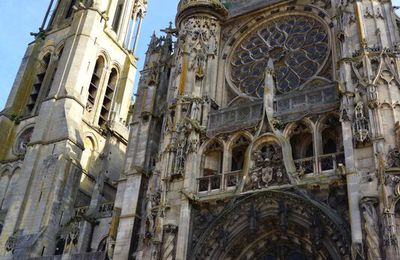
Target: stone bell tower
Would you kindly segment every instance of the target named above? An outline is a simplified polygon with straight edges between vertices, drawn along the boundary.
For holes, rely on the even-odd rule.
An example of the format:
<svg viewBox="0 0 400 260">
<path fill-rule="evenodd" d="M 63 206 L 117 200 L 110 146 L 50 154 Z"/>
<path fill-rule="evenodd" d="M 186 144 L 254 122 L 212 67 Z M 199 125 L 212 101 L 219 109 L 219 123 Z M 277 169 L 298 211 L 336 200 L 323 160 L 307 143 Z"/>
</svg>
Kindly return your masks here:
<svg viewBox="0 0 400 260">
<path fill-rule="evenodd" d="M 0 259 L 6 259 L 61 255 L 70 256 L 99 251 L 102 255 L 106 246 L 112 246 L 112 239 L 106 239 L 109 231 L 116 191 L 116 183 L 120 174 L 128 138 L 128 116 L 130 110 L 136 66 L 135 50 L 137 45 L 142 20 L 147 10 L 147 0 L 110 0 L 106 1 L 68 0 L 51 1 L 39 31 L 34 35 L 35 39 L 28 47 L 4 110 L 0 114 L 0 225 Z"/>
</svg>

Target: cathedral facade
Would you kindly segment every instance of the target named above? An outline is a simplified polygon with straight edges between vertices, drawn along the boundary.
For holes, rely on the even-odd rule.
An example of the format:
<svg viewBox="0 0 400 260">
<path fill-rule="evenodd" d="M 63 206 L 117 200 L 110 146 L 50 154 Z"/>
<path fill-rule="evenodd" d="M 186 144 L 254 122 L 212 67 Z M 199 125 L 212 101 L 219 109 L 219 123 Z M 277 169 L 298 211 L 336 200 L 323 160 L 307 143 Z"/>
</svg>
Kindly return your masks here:
<svg viewBox="0 0 400 260">
<path fill-rule="evenodd" d="M 6 259 L 269 259 L 369 259 L 400 259 L 400 18 L 396 15 L 391 0 L 180 0 L 174 25 L 162 30 L 164 36 L 151 38 L 139 82 L 135 103 L 131 105 L 132 86 L 136 70 L 135 53 L 142 19 L 148 6 L 145 0 L 87 1 L 63 0 L 51 3 L 42 27 L 27 51 L 5 108 L 0 115 L 0 228 L 0 257 Z"/>
</svg>

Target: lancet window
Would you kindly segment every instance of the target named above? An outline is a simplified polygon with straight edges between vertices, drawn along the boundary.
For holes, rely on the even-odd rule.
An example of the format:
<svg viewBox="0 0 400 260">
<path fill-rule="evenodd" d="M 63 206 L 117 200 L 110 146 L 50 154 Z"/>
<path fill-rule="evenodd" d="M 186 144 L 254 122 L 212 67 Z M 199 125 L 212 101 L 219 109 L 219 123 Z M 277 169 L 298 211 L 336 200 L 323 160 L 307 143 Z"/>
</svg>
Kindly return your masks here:
<svg viewBox="0 0 400 260">
<path fill-rule="evenodd" d="M 223 148 L 221 144 L 215 141 L 207 147 L 207 150 L 204 155 L 204 159 L 203 176 L 209 176 L 213 175 L 220 174 L 222 173 L 223 157 Z"/>
<path fill-rule="evenodd" d="M 26 107 L 26 113 L 27 115 L 31 114 L 34 110 L 37 103 L 39 99 L 40 92 L 43 86 L 45 77 L 50 63 L 51 58 L 51 54 L 47 53 L 43 58 L 40 63 L 32 89 L 30 95 L 29 100 Z"/>
<path fill-rule="evenodd" d="M 123 9 L 124 5 L 123 1 L 119 1 L 117 5 L 113 21 L 112 25 L 112 29 L 116 32 L 118 31 L 119 27 L 122 17 Z"/>
<path fill-rule="evenodd" d="M 100 126 L 104 127 L 109 119 L 110 114 L 115 91 L 117 86 L 118 80 L 118 71 L 114 68 L 113 68 L 110 75 L 106 89 L 101 109 L 99 121 L 98 122 L 99 126 Z"/>
<path fill-rule="evenodd" d="M 341 125 L 337 117 L 333 116 L 329 116 L 321 125 L 321 139 L 322 141 L 320 145 L 320 150 L 323 152 L 319 159 L 320 166 L 320 170 L 323 171 L 335 169 L 339 163 L 344 163 L 344 150 L 342 136 L 342 132 Z"/>
<path fill-rule="evenodd" d="M 203 155 L 202 162 L 202 176 L 199 180 L 199 192 L 217 190 L 221 188 L 222 177 L 223 165 L 223 145 L 217 141 L 212 141 L 207 147 Z"/>
<path fill-rule="evenodd" d="M 232 146 L 231 161 L 231 170 L 232 172 L 236 171 L 240 171 L 243 170 L 244 165 L 245 161 L 246 152 L 250 142 L 251 141 L 246 138 L 247 137 L 241 136 L 240 137 L 236 139 Z"/>
<path fill-rule="evenodd" d="M 73 15 L 74 11 L 74 7 L 77 1 L 75 0 L 71 0 L 70 2 L 67 10 L 65 16 L 66 19 L 70 18 Z"/>
<path fill-rule="evenodd" d="M 315 172 L 314 165 L 315 160 L 314 155 L 314 146 L 312 130 L 303 123 L 298 123 L 293 130 L 290 137 L 290 141 L 292 149 L 292 155 L 297 169 L 305 174 L 309 174 Z"/>
<path fill-rule="evenodd" d="M 96 63 L 92 76 L 88 92 L 87 111 L 91 111 L 95 103 L 96 98 L 98 90 L 99 89 L 102 76 L 104 70 L 105 62 L 103 58 L 99 57 Z"/>
</svg>

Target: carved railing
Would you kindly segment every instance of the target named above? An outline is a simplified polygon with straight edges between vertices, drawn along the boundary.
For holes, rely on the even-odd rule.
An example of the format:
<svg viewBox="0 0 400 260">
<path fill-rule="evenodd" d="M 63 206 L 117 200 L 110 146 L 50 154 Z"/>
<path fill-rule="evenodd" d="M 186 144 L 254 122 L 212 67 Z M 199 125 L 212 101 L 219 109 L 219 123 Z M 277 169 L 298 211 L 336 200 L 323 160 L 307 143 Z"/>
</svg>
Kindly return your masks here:
<svg viewBox="0 0 400 260">
<path fill-rule="evenodd" d="M 100 218 L 104 218 L 111 217 L 114 209 L 114 203 L 112 202 L 108 203 L 101 204 L 98 208 L 98 215 L 96 215 Z M 75 208 L 75 216 L 80 216 L 85 215 L 89 208 L 89 206 L 87 206 L 83 207 Z"/>
<path fill-rule="evenodd" d="M 316 170 L 315 163 L 315 157 L 308 157 L 310 158 L 306 158 L 295 160 L 294 161 L 296 168 L 298 171 L 303 173 L 304 174 L 311 174 L 317 172 Z"/>
<path fill-rule="evenodd" d="M 319 156 L 316 163 L 315 157 L 304 158 L 302 159 L 294 160 L 295 165 L 298 172 L 305 176 L 315 174 L 321 173 L 329 171 L 333 171 L 337 169 L 340 163 L 344 164 L 345 161 L 343 152 L 339 153 L 335 153 L 323 155 Z"/>
<path fill-rule="evenodd" d="M 207 136 L 214 136 L 219 133 L 232 132 L 240 129 L 246 127 L 250 127 L 256 125 L 260 120 L 262 115 L 263 101 L 256 101 L 242 105 L 238 106 L 230 107 L 216 111 L 210 113 L 209 118 L 209 123 L 207 131 Z"/>
<path fill-rule="evenodd" d="M 282 122 L 286 122 L 295 121 L 303 117 L 308 114 L 321 113 L 329 111 L 337 107 L 339 103 L 337 88 L 336 84 L 332 83 L 325 86 L 319 86 L 315 88 L 311 88 L 300 93 L 296 92 L 288 94 L 279 95 L 275 97 L 274 110 L 274 115 Z"/>
<path fill-rule="evenodd" d="M 342 163 L 343 165 L 345 162 L 344 153 L 342 152 L 340 153 L 336 153 L 323 155 L 319 156 L 318 161 L 319 166 L 319 170 L 322 174 L 322 172 L 335 170 L 338 168 L 338 164 Z"/>
<path fill-rule="evenodd" d="M 197 179 L 198 185 L 198 193 L 202 194 L 206 194 L 214 192 L 218 192 L 228 190 L 235 189 L 239 183 L 242 176 L 242 171 L 237 171 L 233 172 L 229 172 L 224 174 L 219 174 L 202 177 L 201 177 Z"/>
<path fill-rule="evenodd" d="M 217 190 L 220 190 L 222 181 L 222 174 L 219 174 L 215 175 L 207 176 L 199 178 L 198 179 L 198 192 L 209 192 Z"/>
</svg>

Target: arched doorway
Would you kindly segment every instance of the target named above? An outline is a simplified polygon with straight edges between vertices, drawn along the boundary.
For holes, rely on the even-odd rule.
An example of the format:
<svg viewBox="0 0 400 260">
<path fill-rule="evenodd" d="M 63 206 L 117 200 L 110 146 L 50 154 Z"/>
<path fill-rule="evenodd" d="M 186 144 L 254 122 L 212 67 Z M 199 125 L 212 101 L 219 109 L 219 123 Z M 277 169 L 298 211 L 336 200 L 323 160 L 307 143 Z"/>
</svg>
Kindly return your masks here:
<svg viewBox="0 0 400 260">
<path fill-rule="evenodd" d="M 350 242 L 349 225 L 339 215 L 325 205 L 309 198 L 302 193 L 275 191 L 267 191 L 261 193 L 248 195 L 234 200 L 222 209 L 213 205 L 206 210 L 199 208 L 193 209 L 193 224 L 190 259 L 234 259 L 243 260 L 247 259 L 274 260 L 343 259 L 350 259 Z M 202 232 L 197 231 L 202 228 Z"/>
</svg>

